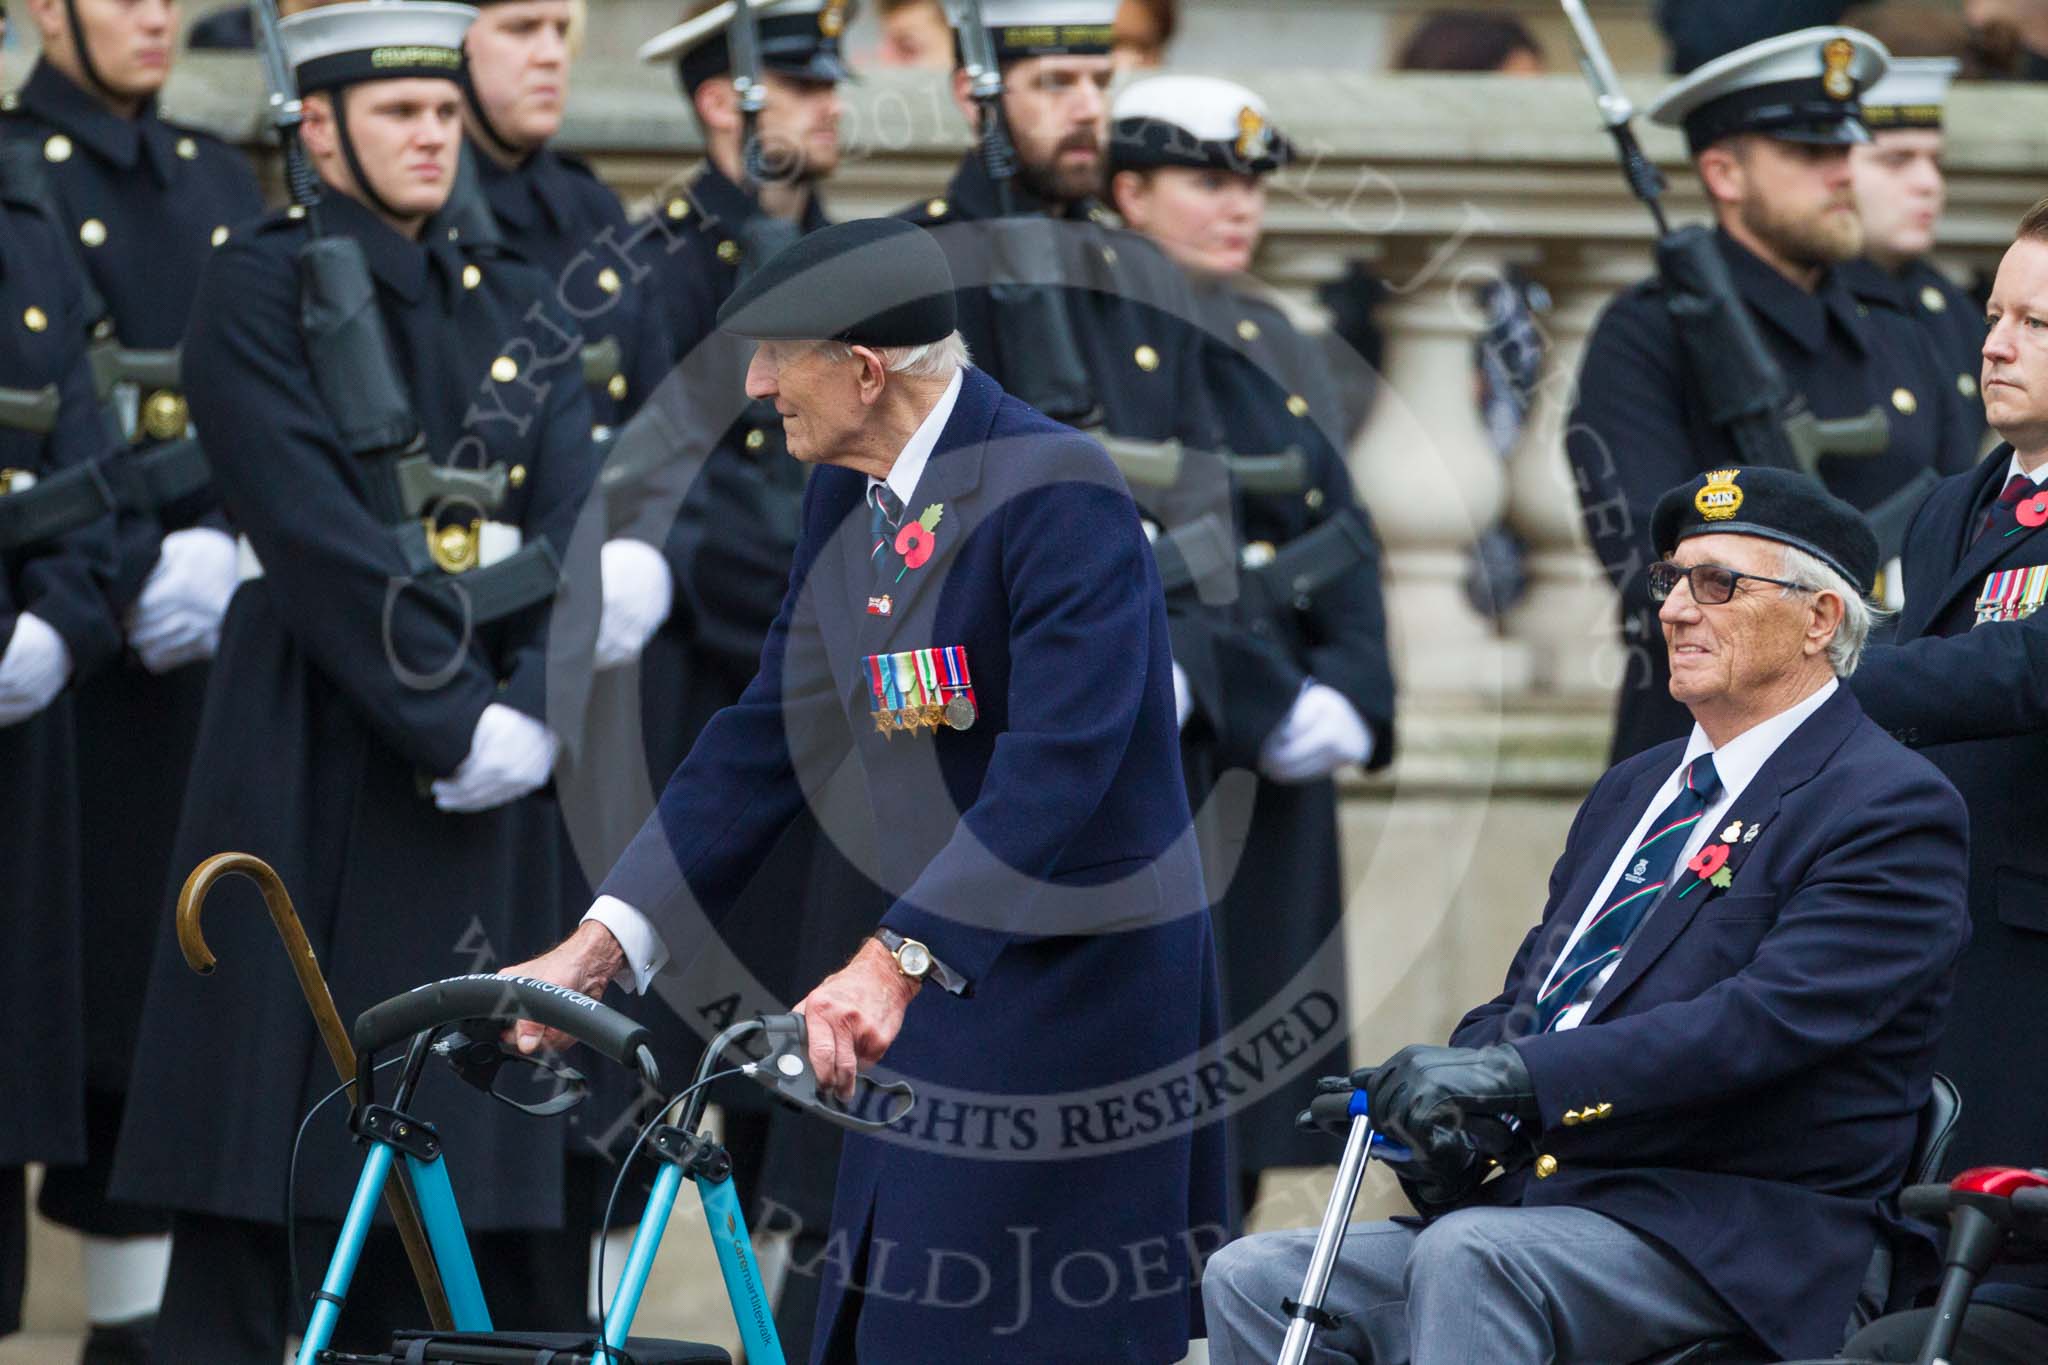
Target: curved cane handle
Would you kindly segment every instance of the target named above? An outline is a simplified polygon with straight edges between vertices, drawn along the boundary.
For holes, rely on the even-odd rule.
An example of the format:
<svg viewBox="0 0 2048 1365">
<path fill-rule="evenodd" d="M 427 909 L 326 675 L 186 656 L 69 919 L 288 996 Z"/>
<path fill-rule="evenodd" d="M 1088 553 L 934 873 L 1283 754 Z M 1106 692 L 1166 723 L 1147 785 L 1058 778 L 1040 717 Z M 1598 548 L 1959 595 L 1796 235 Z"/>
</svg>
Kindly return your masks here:
<svg viewBox="0 0 2048 1365">
<path fill-rule="evenodd" d="M 188 964 L 197 974 L 210 975 L 219 964 L 206 943 L 199 923 L 203 906 L 214 886 L 229 876 L 243 876 L 258 886 L 338 1076 L 348 1083 L 351 1102 L 356 1099 L 356 1057 L 348 1034 L 283 881 L 268 863 L 249 853 L 214 854 L 195 867 L 181 888 L 175 912 L 179 946 Z M 433 1255 L 408 1184 L 393 1182 L 385 1188 L 386 1199 L 436 1331 L 453 1330 L 453 1318 Z"/>
<path fill-rule="evenodd" d="M 218 963 L 205 941 L 200 922 L 203 905 L 215 885 L 227 877 L 241 875 L 258 886 L 338 1076 L 352 1080 L 357 1062 L 349 1037 L 288 892 L 276 871 L 262 859 L 246 853 L 221 853 L 204 860 L 190 873 L 179 895 L 176 913 L 177 938 L 185 959 L 195 972 L 211 975 Z"/>
</svg>

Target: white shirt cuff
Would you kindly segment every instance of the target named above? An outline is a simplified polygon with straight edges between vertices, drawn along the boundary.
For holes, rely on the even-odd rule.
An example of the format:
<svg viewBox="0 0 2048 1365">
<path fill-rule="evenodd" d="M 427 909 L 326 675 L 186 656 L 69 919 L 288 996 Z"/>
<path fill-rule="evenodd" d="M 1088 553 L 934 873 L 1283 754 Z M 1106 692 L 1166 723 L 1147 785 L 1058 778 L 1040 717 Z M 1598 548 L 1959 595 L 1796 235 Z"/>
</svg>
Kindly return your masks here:
<svg viewBox="0 0 2048 1365">
<path fill-rule="evenodd" d="M 668 948 L 647 917 L 634 907 L 615 897 L 607 895 L 598 898 L 582 918 L 586 921 L 595 920 L 604 926 L 620 944 L 624 957 L 623 964 L 613 978 L 616 983 L 637 994 L 644 994 L 651 980 L 669 962 Z"/>
</svg>

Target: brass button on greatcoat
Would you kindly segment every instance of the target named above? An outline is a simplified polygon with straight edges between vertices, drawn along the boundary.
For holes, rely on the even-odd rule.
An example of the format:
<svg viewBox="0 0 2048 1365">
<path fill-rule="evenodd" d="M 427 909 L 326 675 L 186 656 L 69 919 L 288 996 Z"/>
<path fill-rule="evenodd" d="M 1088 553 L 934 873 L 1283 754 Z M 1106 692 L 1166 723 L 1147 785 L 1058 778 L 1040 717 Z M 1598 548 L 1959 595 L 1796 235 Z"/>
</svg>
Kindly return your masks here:
<svg viewBox="0 0 2048 1365">
<path fill-rule="evenodd" d="M 1927 285 L 1921 290 L 1920 299 L 1923 307 L 1928 311 L 1934 313 L 1941 313 L 1946 310 L 1947 302 L 1944 296 L 1938 288 L 1933 285 Z"/>
<path fill-rule="evenodd" d="M 169 389 L 160 389 L 149 394 L 141 407 L 141 425 L 146 434 L 156 440 L 168 440 L 184 434 L 188 421 L 187 401 L 179 394 Z"/>
<path fill-rule="evenodd" d="M 1892 396 L 1892 402 L 1897 411 L 1903 415 L 1910 417 L 1916 413 L 1918 405 L 1916 397 L 1910 390 L 1904 387 L 1894 389 Z"/>
<path fill-rule="evenodd" d="M 729 265 L 735 264 L 741 259 L 742 249 L 736 241 L 728 239 L 720 242 L 715 250 L 720 261 Z"/>
<path fill-rule="evenodd" d="M 500 383 L 509 383 L 517 378 L 519 371 L 517 363 L 507 355 L 500 355 L 491 364 L 489 373 L 493 380 Z"/>
<path fill-rule="evenodd" d="M 1534 1165 L 1534 1173 L 1538 1179 L 1547 1179 L 1554 1175 L 1560 1166 L 1554 1155 L 1543 1154 L 1536 1161 Z"/>
<path fill-rule="evenodd" d="M 1299 394 L 1293 394 L 1288 398 L 1286 403 L 1287 411 L 1294 417 L 1298 419 L 1308 417 L 1311 408 L 1305 397 Z"/>
<path fill-rule="evenodd" d="M 81 223 L 79 230 L 80 240 L 88 247 L 98 247 L 107 240 L 108 232 L 104 223 L 96 218 L 88 218 Z"/>
<path fill-rule="evenodd" d="M 929 217 L 944 217 L 949 212 L 949 202 L 943 198 L 933 198 L 926 203 L 926 211 Z"/>
<path fill-rule="evenodd" d="M 621 401 L 626 397 L 628 390 L 627 380 L 624 375 L 614 373 L 606 383 L 606 391 L 613 400 Z"/>
<path fill-rule="evenodd" d="M 763 430 L 756 428 L 748 432 L 744 441 L 745 447 L 750 451 L 757 451 L 763 448 L 766 442 L 766 435 Z"/>
<path fill-rule="evenodd" d="M 230 229 L 225 225 L 220 225 L 215 227 L 210 235 L 210 244 L 215 247 L 219 247 L 229 239 Z"/>
<path fill-rule="evenodd" d="M 518 489 L 522 487 L 527 477 L 526 467 L 522 464 L 511 466 L 507 476 L 509 486 L 514 489 Z"/>
<path fill-rule="evenodd" d="M 597 283 L 601 290 L 607 294 L 617 294 L 622 287 L 620 277 L 614 269 L 607 267 L 600 271 L 597 277 Z"/>
<path fill-rule="evenodd" d="M 45 159 L 53 163 L 60 163 L 69 159 L 73 151 L 73 144 L 67 136 L 60 133 L 51 135 L 44 143 L 43 152 Z"/>
<path fill-rule="evenodd" d="M 1256 340 L 1262 334 L 1259 326 L 1254 320 L 1247 318 L 1239 321 L 1236 327 L 1237 335 L 1243 340 L 1248 342 Z"/>
<path fill-rule="evenodd" d="M 1157 371 L 1161 362 L 1160 356 L 1156 349 L 1149 345 L 1139 345 L 1134 352 L 1134 359 L 1139 368 L 1148 373 Z"/>
<path fill-rule="evenodd" d="M 464 289 L 473 290 L 480 286 L 482 275 L 481 268 L 474 264 L 468 264 L 463 267 L 461 278 Z"/>
<path fill-rule="evenodd" d="M 39 333 L 45 331 L 48 326 L 48 316 L 40 307 L 30 305 L 23 312 L 23 324 L 30 331 Z"/>
<path fill-rule="evenodd" d="M 176 155 L 183 160 L 192 161 L 198 158 L 198 147 L 196 141 L 192 138 L 187 136 L 179 138 L 175 144 Z"/>
<path fill-rule="evenodd" d="M 669 200 L 665 206 L 666 215 L 672 220 L 680 221 L 689 215 L 691 208 L 689 201 L 685 198 L 677 197 Z"/>
</svg>

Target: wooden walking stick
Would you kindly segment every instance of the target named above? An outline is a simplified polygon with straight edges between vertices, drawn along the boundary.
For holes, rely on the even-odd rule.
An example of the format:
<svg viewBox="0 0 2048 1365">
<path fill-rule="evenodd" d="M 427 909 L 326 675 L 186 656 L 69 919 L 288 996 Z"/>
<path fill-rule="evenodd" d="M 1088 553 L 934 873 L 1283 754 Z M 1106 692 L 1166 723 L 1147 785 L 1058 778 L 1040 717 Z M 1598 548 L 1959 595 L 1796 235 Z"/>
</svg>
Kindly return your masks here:
<svg viewBox="0 0 2048 1365">
<path fill-rule="evenodd" d="M 243 853 L 225 853 L 212 856 L 197 866 L 184 883 L 175 911 L 179 946 L 189 966 L 200 975 L 212 975 L 218 963 L 204 939 L 200 924 L 201 909 L 213 887 L 225 877 L 240 875 L 258 885 L 339 1078 L 349 1083 L 349 1099 L 355 1101 L 357 1061 L 352 1043 L 285 886 L 275 870 L 258 857 Z M 432 1327 L 439 1332 L 453 1330 L 454 1324 L 448 1301 L 408 1184 L 394 1180 L 386 1185 L 385 1197 L 426 1305 Z"/>
</svg>

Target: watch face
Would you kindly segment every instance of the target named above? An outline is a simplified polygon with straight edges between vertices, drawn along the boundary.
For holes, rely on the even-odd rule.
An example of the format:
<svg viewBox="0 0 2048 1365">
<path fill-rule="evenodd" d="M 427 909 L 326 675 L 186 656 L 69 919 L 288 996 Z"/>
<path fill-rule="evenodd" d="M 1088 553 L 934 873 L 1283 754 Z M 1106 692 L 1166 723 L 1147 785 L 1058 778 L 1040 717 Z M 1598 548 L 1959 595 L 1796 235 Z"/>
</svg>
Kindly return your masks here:
<svg viewBox="0 0 2048 1365">
<path fill-rule="evenodd" d="M 930 970 L 932 959 L 930 952 L 924 945 L 914 940 L 907 940 L 900 948 L 896 955 L 901 970 L 909 976 L 921 978 Z"/>
</svg>

